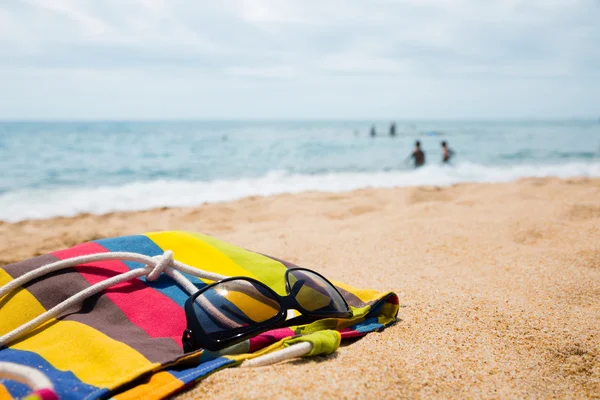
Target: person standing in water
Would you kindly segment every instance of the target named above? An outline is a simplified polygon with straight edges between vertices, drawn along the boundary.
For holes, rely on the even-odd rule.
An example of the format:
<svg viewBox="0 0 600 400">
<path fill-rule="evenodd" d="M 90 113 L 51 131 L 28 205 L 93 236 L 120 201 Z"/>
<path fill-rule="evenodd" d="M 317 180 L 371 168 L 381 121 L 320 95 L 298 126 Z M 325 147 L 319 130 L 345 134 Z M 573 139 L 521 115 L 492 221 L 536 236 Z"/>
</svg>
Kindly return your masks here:
<svg viewBox="0 0 600 400">
<path fill-rule="evenodd" d="M 410 154 L 409 158 L 414 158 L 414 164 L 415 168 L 423 166 L 425 163 L 425 153 L 421 150 L 421 146 L 420 141 L 416 141 L 415 144 L 415 149 L 411 155 Z"/>
<path fill-rule="evenodd" d="M 447 142 L 442 140 L 441 145 L 443 154 L 442 155 L 442 162 L 445 164 L 449 164 L 451 158 L 454 156 L 455 152 L 449 148 L 448 149 Z"/>
<path fill-rule="evenodd" d="M 376 132 L 375 125 L 372 125 L 370 132 L 370 136 L 373 137 L 375 137 L 376 136 Z"/>
<path fill-rule="evenodd" d="M 395 122 L 392 122 L 390 126 L 390 136 L 394 137 L 396 134 L 396 126 Z"/>
</svg>

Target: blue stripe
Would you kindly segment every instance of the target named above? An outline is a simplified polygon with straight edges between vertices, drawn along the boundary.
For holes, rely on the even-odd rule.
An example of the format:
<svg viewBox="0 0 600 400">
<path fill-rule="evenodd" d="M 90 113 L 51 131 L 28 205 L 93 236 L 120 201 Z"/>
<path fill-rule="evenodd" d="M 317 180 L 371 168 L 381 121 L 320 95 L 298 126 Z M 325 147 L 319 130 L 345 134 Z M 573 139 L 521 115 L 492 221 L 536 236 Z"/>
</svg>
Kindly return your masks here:
<svg viewBox="0 0 600 400">
<path fill-rule="evenodd" d="M 91 397 L 96 398 L 107 394 L 109 390 L 105 388 L 100 388 L 83 383 L 70 371 L 61 371 L 55 368 L 41 356 L 35 353 L 27 351 L 5 348 L 0 351 L 0 361 L 7 362 L 11 362 L 35 368 L 46 375 L 52 381 L 55 390 L 61 399 L 80 399 L 92 395 Z M 3 384 L 14 398 L 21 398 L 28 394 L 30 390 L 27 386 L 11 381 L 4 380 Z"/>
<path fill-rule="evenodd" d="M 8 391 L 10 393 L 11 397 L 16 399 L 20 399 L 31 393 L 32 391 L 28 386 L 14 381 L 4 379 L 0 379 L 0 384 L 4 386 Z"/>
<path fill-rule="evenodd" d="M 164 250 L 157 245 L 149 238 L 143 235 L 134 235 L 114 238 L 96 240 L 95 242 L 111 252 L 133 252 L 143 254 L 149 256 L 155 256 L 163 254 Z M 153 282 L 147 282 L 145 278 L 141 278 L 147 285 L 167 296 L 183 308 L 185 302 L 190 295 L 186 291 L 179 287 L 173 279 L 163 274 L 159 279 Z M 196 277 L 187 274 L 183 274 L 199 289 L 207 285 Z M 143 265 L 136 262 L 124 261 L 128 268 L 133 269 L 144 267 Z"/>
<path fill-rule="evenodd" d="M 177 369 L 176 367 L 172 369 L 168 369 L 167 371 L 180 380 L 186 384 L 190 383 L 211 373 L 227 365 L 235 363 L 235 361 L 224 357 L 220 357 L 209 361 L 202 362 L 197 366 L 193 368 L 183 369 Z"/>
<path fill-rule="evenodd" d="M 369 318 L 366 320 L 350 327 L 350 329 L 363 333 L 367 333 L 379 330 L 380 329 L 384 326 L 380 322 L 379 324 L 377 317 L 372 317 L 374 318 Z"/>
</svg>

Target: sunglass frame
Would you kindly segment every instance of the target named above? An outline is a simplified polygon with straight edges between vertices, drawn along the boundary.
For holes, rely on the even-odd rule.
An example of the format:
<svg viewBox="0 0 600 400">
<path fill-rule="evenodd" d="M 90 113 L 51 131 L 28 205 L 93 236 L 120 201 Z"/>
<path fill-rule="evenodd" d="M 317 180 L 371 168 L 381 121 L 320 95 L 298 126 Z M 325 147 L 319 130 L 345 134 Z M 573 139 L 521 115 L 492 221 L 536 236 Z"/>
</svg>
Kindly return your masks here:
<svg viewBox="0 0 600 400">
<path fill-rule="evenodd" d="M 227 278 L 213 283 L 202 288 L 187 299 L 184 306 L 187 326 L 183 334 L 182 340 L 185 353 L 201 349 L 206 349 L 212 351 L 218 351 L 236 344 L 269 330 L 274 329 L 285 323 L 288 310 L 295 309 L 305 316 L 321 318 L 347 318 L 352 316 L 352 312 L 346 300 L 336 287 L 327 278 L 312 270 L 300 267 L 287 269 L 285 276 L 285 280 L 287 296 L 281 296 L 267 285 L 253 278 L 243 276 Z M 280 309 L 275 316 L 261 323 L 257 323 L 255 327 L 245 332 L 234 335 L 227 339 L 215 340 L 206 333 L 196 315 L 194 308 L 194 302 L 201 294 L 221 284 L 235 280 L 244 280 L 257 285 L 266 290 L 272 295 L 273 299 L 279 301 Z M 317 312 L 308 310 L 301 306 L 292 293 L 289 276 L 293 271 L 304 271 L 316 275 L 328 284 L 340 297 L 344 303 L 346 311 L 342 312 Z"/>
</svg>

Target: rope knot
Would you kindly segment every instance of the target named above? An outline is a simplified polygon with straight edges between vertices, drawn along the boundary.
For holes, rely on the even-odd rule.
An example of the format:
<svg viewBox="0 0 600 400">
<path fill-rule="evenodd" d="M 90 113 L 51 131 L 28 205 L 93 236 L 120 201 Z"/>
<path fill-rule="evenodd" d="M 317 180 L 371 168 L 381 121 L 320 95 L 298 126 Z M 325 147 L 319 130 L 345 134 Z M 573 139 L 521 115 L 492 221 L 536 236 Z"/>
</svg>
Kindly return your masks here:
<svg viewBox="0 0 600 400">
<path fill-rule="evenodd" d="M 154 267 L 147 276 L 147 280 L 152 282 L 158 279 L 163 272 L 172 264 L 173 260 L 173 252 L 170 250 L 166 250 L 162 255 L 154 257 L 157 261 L 156 265 Z"/>
</svg>

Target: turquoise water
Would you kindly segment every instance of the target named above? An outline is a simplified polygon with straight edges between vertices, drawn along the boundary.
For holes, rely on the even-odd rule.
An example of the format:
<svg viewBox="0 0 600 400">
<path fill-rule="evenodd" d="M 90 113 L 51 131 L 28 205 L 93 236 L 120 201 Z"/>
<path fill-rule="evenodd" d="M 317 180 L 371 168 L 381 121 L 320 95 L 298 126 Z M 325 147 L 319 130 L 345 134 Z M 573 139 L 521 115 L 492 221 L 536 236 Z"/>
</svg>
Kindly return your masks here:
<svg viewBox="0 0 600 400">
<path fill-rule="evenodd" d="M 528 176 L 600 176 L 600 122 L 591 121 L 526 121 L 500 122 L 456 121 L 397 121 L 397 137 L 388 136 L 389 121 L 376 122 L 378 134 L 374 139 L 368 135 L 372 121 L 356 122 L 321 121 L 283 122 L 206 121 L 196 122 L 0 122 L 0 219 L 13 221 L 28 218 L 41 218 L 85 212 L 98 213 L 163 206 L 197 205 L 203 202 L 231 200 L 245 196 L 316 190 L 338 191 L 364 187 L 384 187 L 429 184 L 443 185 L 467 181 L 490 182 L 506 181 Z M 415 170 L 405 160 L 418 138 L 428 158 L 426 167 Z M 457 154 L 452 167 L 442 166 L 440 144 L 445 139 Z"/>
</svg>

